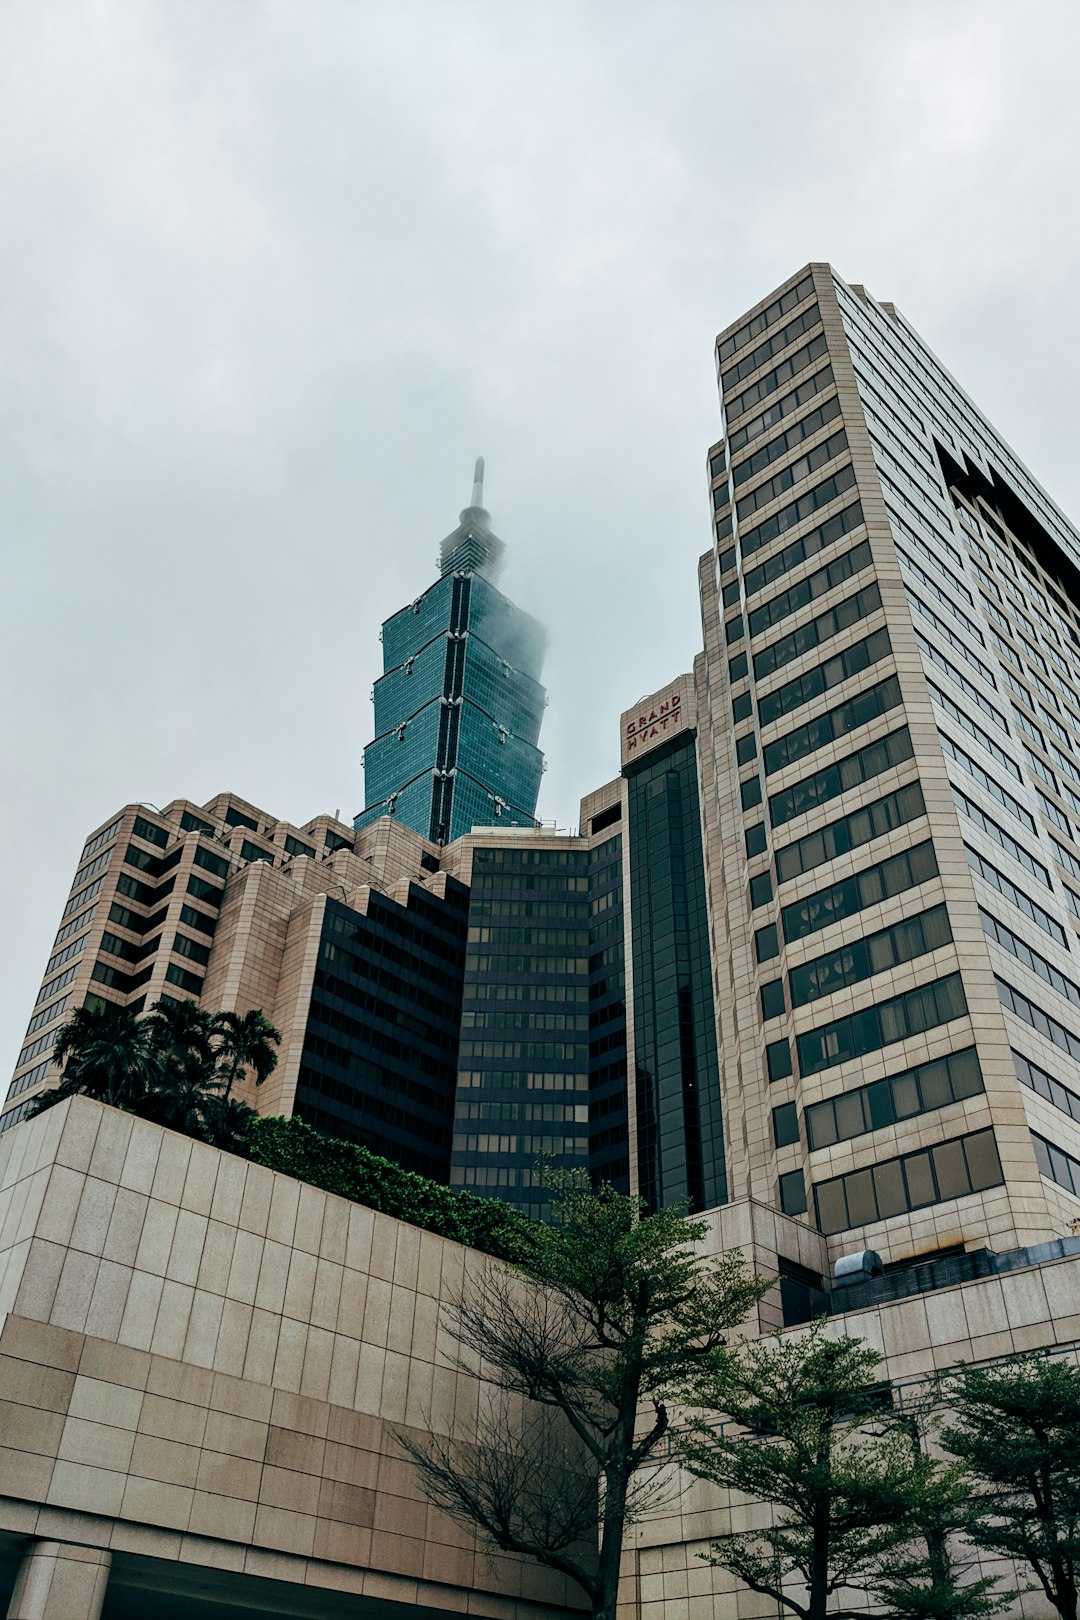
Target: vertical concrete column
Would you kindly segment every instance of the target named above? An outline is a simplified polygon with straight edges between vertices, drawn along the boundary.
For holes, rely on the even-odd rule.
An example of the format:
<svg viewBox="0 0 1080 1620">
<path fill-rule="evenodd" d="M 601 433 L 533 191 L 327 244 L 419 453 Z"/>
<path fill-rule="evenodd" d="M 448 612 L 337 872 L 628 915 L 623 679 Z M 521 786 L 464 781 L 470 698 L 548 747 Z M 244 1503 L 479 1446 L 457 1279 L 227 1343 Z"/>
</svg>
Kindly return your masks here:
<svg viewBox="0 0 1080 1620">
<path fill-rule="evenodd" d="M 8 1611 L 8 1620 L 99 1620 L 103 1604 L 111 1558 L 110 1552 L 49 1540 L 38 1540 L 30 1544 L 24 1556 Z"/>
</svg>

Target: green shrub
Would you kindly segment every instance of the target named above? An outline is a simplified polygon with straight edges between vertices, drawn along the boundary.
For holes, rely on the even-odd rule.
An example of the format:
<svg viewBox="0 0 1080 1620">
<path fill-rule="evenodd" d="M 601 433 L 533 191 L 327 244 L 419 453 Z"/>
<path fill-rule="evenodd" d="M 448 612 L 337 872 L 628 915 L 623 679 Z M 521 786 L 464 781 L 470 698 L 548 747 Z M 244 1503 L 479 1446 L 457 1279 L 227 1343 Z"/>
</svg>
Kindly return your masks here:
<svg viewBox="0 0 1080 1620">
<path fill-rule="evenodd" d="M 509 1262 L 520 1259 L 532 1243 L 534 1224 L 506 1203 L 451 1190 L 348 1141 L 325 1137 L 298 1118 L 257 1116 L 250 1124 L 247 1151 L 251 1161 Z"/>
</svg>

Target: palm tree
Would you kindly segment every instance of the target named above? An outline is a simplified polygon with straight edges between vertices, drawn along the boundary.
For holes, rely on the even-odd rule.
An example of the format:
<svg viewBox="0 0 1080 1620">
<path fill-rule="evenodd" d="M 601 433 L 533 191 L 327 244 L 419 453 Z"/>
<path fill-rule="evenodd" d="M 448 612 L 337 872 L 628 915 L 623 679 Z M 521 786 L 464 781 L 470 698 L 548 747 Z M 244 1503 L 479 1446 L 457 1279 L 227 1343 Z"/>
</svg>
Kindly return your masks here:
<svg viewBox="0 0 1080 1620">
<path fill-rule="evenodd" d="M 213 1016 L 191 999 L 183 1001 L 165 998 L 155 1002 L 146 1023 L 160 1063 L 160 1085 L 140 1110 L 160 1124 L 206 1141 L 215 1141 L 219 1131 L 218 1116 L 223 1099 L 222 1083 L 217 1074 L 212 1034 Z"/>
<path fill-rule="evenodd" d="M 234 1011 L 218 1012 L 212 1022 L 212 1031 L 218 1043 L 216 1050 L 218 1073 L 225 1085 L 224 1097 L 228 1099 L 237 1080 L 245 1077 L 249 1069 L 254 1072 L 256 1085 L 260 1087 L 277 1065 L 277 1056 L 272 1047 L 281 1043 L 281 1035 L 260 1010 L 252 1009 L 242 1016 Z"/>
<path fill-rule="evenodd" d="M 153 1040 L 148 1024 L 129 1008 L 97 998 L 89 1004 L 75 1009 L 59 1032 L 52 1058 L 64 1073 L 60 1085 L 36 1098 L 29 1113 L 38 1113 L 78 1092 L 115 1107 L 137 1112 L 161 1081 L 162 1055 Z"/>
</svg>

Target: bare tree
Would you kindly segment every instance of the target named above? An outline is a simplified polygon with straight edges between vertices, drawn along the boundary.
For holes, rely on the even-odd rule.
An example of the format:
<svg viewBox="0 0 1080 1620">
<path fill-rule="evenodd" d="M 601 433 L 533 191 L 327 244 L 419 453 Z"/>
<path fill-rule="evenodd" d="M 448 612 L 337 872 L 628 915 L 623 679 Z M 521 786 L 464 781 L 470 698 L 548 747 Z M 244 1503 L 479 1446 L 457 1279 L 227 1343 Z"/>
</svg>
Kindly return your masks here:
<svg viewBox="0 0 1080 1620">
<path fill-rule="evenodd" d="M 590 1600 L 592 1620 L 615 1620 L 624 1530 L 655 1500 L 662 1484 L 655 1468 L 670 1423 L 668 1404 L 711 1369 L 724 1344 L 725 1332 L 745 1318 L 773 1281 L 750 1276 L 738 1251 L 708 1260 L 695 1247 L 707 1229 L 675 1208 L 645 1215 L 638 1201 L 606 1189 L 595 1193 L 574 1177 L 556 1178 L 551 1224 L 538 1226 L 526 1257 L 514 1269 L 494 1263 L 468 1283 L 446 1317 L 458 1369 L 488 1381 L 492 1393 L 481 1407 L 475 1443 L 431 1437 L 422 1443 L 400 1437 L 416 1464 L 428 1498 L 494 1548 L 521 1554 L 569 1577 Z"/>
</svg>

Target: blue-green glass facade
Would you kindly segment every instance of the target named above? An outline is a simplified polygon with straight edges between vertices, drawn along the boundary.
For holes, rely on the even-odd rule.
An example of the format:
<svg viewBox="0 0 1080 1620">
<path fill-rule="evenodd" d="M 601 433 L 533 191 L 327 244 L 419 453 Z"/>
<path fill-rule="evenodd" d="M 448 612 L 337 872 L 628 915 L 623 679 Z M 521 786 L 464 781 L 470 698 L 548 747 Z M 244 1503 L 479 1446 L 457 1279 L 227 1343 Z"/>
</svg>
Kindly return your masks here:
<svg viewBox="0 0 1080 1620">
<path fill-rule="evenodd" d="M 394 815 L 426 839 L 445 843 L 480 826 L 533 826 L 543 764 L 538 738 L 546 697 L 540 679 L 546 637 L 540 625 L 501 594 L 493 582 L 502 548 L 479 505 L 463 511 L 461 526 L 442 543 L 442 578 L 383 624 L 382 636 L 384 672 L 374 687 L 376 737 L 365 751 L 365 807 L 354 823 L 359 828 L 385 815 Z"/>
</svg>

